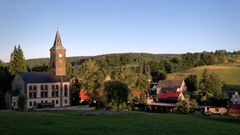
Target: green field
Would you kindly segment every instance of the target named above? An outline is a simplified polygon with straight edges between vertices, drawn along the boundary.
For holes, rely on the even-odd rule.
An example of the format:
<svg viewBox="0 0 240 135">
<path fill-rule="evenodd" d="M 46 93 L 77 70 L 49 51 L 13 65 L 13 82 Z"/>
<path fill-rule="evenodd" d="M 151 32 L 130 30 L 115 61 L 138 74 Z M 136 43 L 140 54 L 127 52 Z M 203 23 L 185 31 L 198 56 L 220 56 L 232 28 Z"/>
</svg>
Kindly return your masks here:
<svg viewBox="0 0 240 135">
<path fill-rule="evenodd" d="M 233 89 L 240 89 L 240 64 L 238 63 L 234 64 L 231 64 L 217 65 L 203 66 L 194 68 L 180 72 L 176 73 L 168 74 L 167 79 L 170 80 L 182 80 L 188 76 L 188 75 L 193 74 L 199 75 L 201 78 L 201 75 L 204 69 L 208 69 L 210 72 L 214 72 L 218 74 L 222 81 L 223 81 L 227 84 L 228 88 Z"/>
<path fill-rule="evenodd" d="M 155 135 L 153 134 L 162 135 L 213 135 L 227 135 L 231 134 L 236 135 L 240 133 L 240 118 L 235 118 L 215 116 L 211 116 L 191 115 L 171 114 L 151 113 L 137 112 L 113 113 L 107 114 L 100 112 L 95 111 L 91 112 L 79 111 L 45 111 L 43 112 L 0 112 L 0 135 L 59 135 L 63 134 L 70 135 L 139 135 Z"/>
</svg>

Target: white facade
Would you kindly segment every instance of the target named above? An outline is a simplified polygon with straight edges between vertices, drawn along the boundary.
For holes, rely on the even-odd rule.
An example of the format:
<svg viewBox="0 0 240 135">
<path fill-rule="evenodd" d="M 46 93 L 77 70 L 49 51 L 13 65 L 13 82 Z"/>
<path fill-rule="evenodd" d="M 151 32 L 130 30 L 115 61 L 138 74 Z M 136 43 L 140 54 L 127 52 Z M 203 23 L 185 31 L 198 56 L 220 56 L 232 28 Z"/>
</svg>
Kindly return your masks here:
<svg viewBox="0 0 240 135">
<path fill-rule="evenodd" d="M 61 107 L 70 106 L 70 82 L 66 82 L 48 83 L 24 83 L 24 81 L 17 74 L 12 83 L 13 90 L 21 92 L 18 94 L 24 95 L 26 98 L 26 108 L 36 108 L 38 104 L 45 103 L 50 103 L 54 104 L 55 107 Z M 18 96 L 13 95 L 12 98 L 12 103 L 11 101 L 12 108 L 17 109 L 18 103 L 17 104 Z"/>
<path fill-rule="evenodd" d="M 240 96 L 237 91 L 236 93 L 235 91 L 235 94 L 233 94 L 231 100 L 232 104 L 236 105 L 240 105 Z"/>
</svg>

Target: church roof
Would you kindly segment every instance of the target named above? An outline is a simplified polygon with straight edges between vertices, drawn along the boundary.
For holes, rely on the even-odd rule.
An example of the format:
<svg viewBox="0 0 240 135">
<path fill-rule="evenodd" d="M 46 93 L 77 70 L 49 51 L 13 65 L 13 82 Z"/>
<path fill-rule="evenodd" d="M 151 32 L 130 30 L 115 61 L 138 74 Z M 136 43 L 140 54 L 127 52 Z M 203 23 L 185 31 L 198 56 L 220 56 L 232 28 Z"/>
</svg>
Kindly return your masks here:
<svg viewBox="0 0 240 135">
<path fill-rule="evenodd" d="M 54 74 L 46 72 L 19 72 L 21 73 L 17 73 L 24 81 L 26 83 L 50 83 L 61 82 L 62 79 L 62 82 L 69 82 L 69 78 L 66 76 L 55 76 Z"/>
<path fill-rule="evenodd" d="M 65 50 L 65 49 L 62 45 L 60 34 L 58 30 L 57 30 L 55 38 L 53 47 L 49 50 Z"/>
</svg>

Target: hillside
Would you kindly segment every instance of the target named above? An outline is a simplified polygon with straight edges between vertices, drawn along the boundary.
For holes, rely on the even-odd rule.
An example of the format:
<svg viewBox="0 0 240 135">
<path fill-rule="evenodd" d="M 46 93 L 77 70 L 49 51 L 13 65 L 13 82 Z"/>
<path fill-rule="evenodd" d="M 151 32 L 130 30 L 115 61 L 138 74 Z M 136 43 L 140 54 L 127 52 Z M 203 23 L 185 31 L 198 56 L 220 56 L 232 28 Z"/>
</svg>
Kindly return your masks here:
<svg viewBox="0 0 240 135">
<path fill-rule="evenodd" d="M 240 89 L 240 63 L 237 63 L 233 64 L 226 64 L 216 65 L 202 66 L 194 68 L 189 69 L 181 72 L 173 73 L 167 75 L 167 79 L 170 80 L 181 80 L 185 78 L 189 75 L 194 74 L 199 75 L 201 78 L 201 75 L 204 69 L 208 69 L 211 72 L 213 72 L 219 75 L 219 76 L 227 85 L 229 89 Z"/>
<path fill-rule="evenodd" d="M 119 59 L 126 58 L 133 60 L 133 59 L 136 60 L 154 61 L 156 61 L 161 58 L 166 57 L 178 57 L 182 55 L 180 54 L 159 54 L 141 53 L 117 53 L 115 54 L 108 54 L 93 56 L 81 56 L 67 57 L 67 61 L 73 65 L 80 65 L 85 59 L 92 58 L 96 60 L 105 59 L 108 57 L 122 57 Z M 48 58 L 37 58 L 35 59 L 30 59 L 26 60 L 27 64 L 30 68 L 37 66 L 48 65 L 50 59 Z M 136 61 L 132 61 L 131 63 L 126 63 L 129 64 L 135 64 Z"/>
</svg>

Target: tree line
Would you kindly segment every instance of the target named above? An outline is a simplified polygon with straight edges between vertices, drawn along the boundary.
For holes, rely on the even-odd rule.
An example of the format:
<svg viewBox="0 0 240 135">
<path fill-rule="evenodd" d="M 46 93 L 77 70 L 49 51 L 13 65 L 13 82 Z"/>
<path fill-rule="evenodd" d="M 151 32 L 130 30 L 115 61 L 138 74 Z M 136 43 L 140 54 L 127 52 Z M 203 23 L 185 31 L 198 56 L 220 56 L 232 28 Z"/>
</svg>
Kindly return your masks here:
<svg viewBox="0 0 240 135">
<path fill-rule="evenodd" d="M 214 52 L 191 53 L 181 54 L 182 55 L 168 54 L 164 55 L 158 54 L 133 53 L 102 55 L 93 57 L 73 57 L 67 58 L 67 73 L 70 78 L 75 78 L 75 82 L 72 87 L 71 96 L 71 101 L 73 105 L 79 104 L 79 92 L 84 89 L 90 97 L 91 100 L 98 101 L 99 105 L 106 106 L 111 104 L 123 109 L 127 107 L 130 103 L 126 104 L 118 103 L 117 105 L 112 102 L 115 101 L 126 101 L 124 100 L 109 99 L 110 97 L 108 92 L 112 92 L 108 88 L 112 85 L 125 84 L 127 87 L 127 100 L 133 102 L 144 103 L 150 82 L 148 81 L 157 82 L 166 78 L 167 73 L 171 73 L 180 71 L 194 67 L 205 65 L 219 64 L 229 62 L 235 62 L 238 60 L 239 52 L 228 52 L 224 50 L 218 50 Z M 0 64 L 0 78 L 1 82 L 7 82 L 5 83 L 1 83 L 0 92 L 1 101 L 4 102 L 3 98 L 7 91 L 11 90 L 11 82 L 16 72 L 39 71 L 49 71 L 49 58 L 25 60 L 22 49 L 15 46 L 11 56 L 10 62 L 6 65 Z M 106 79 L 107 75 L 112 81 L 109 85 L 109 80 Z M 201 85 L 197 90 L 203 89 Z"/>
</svg>

